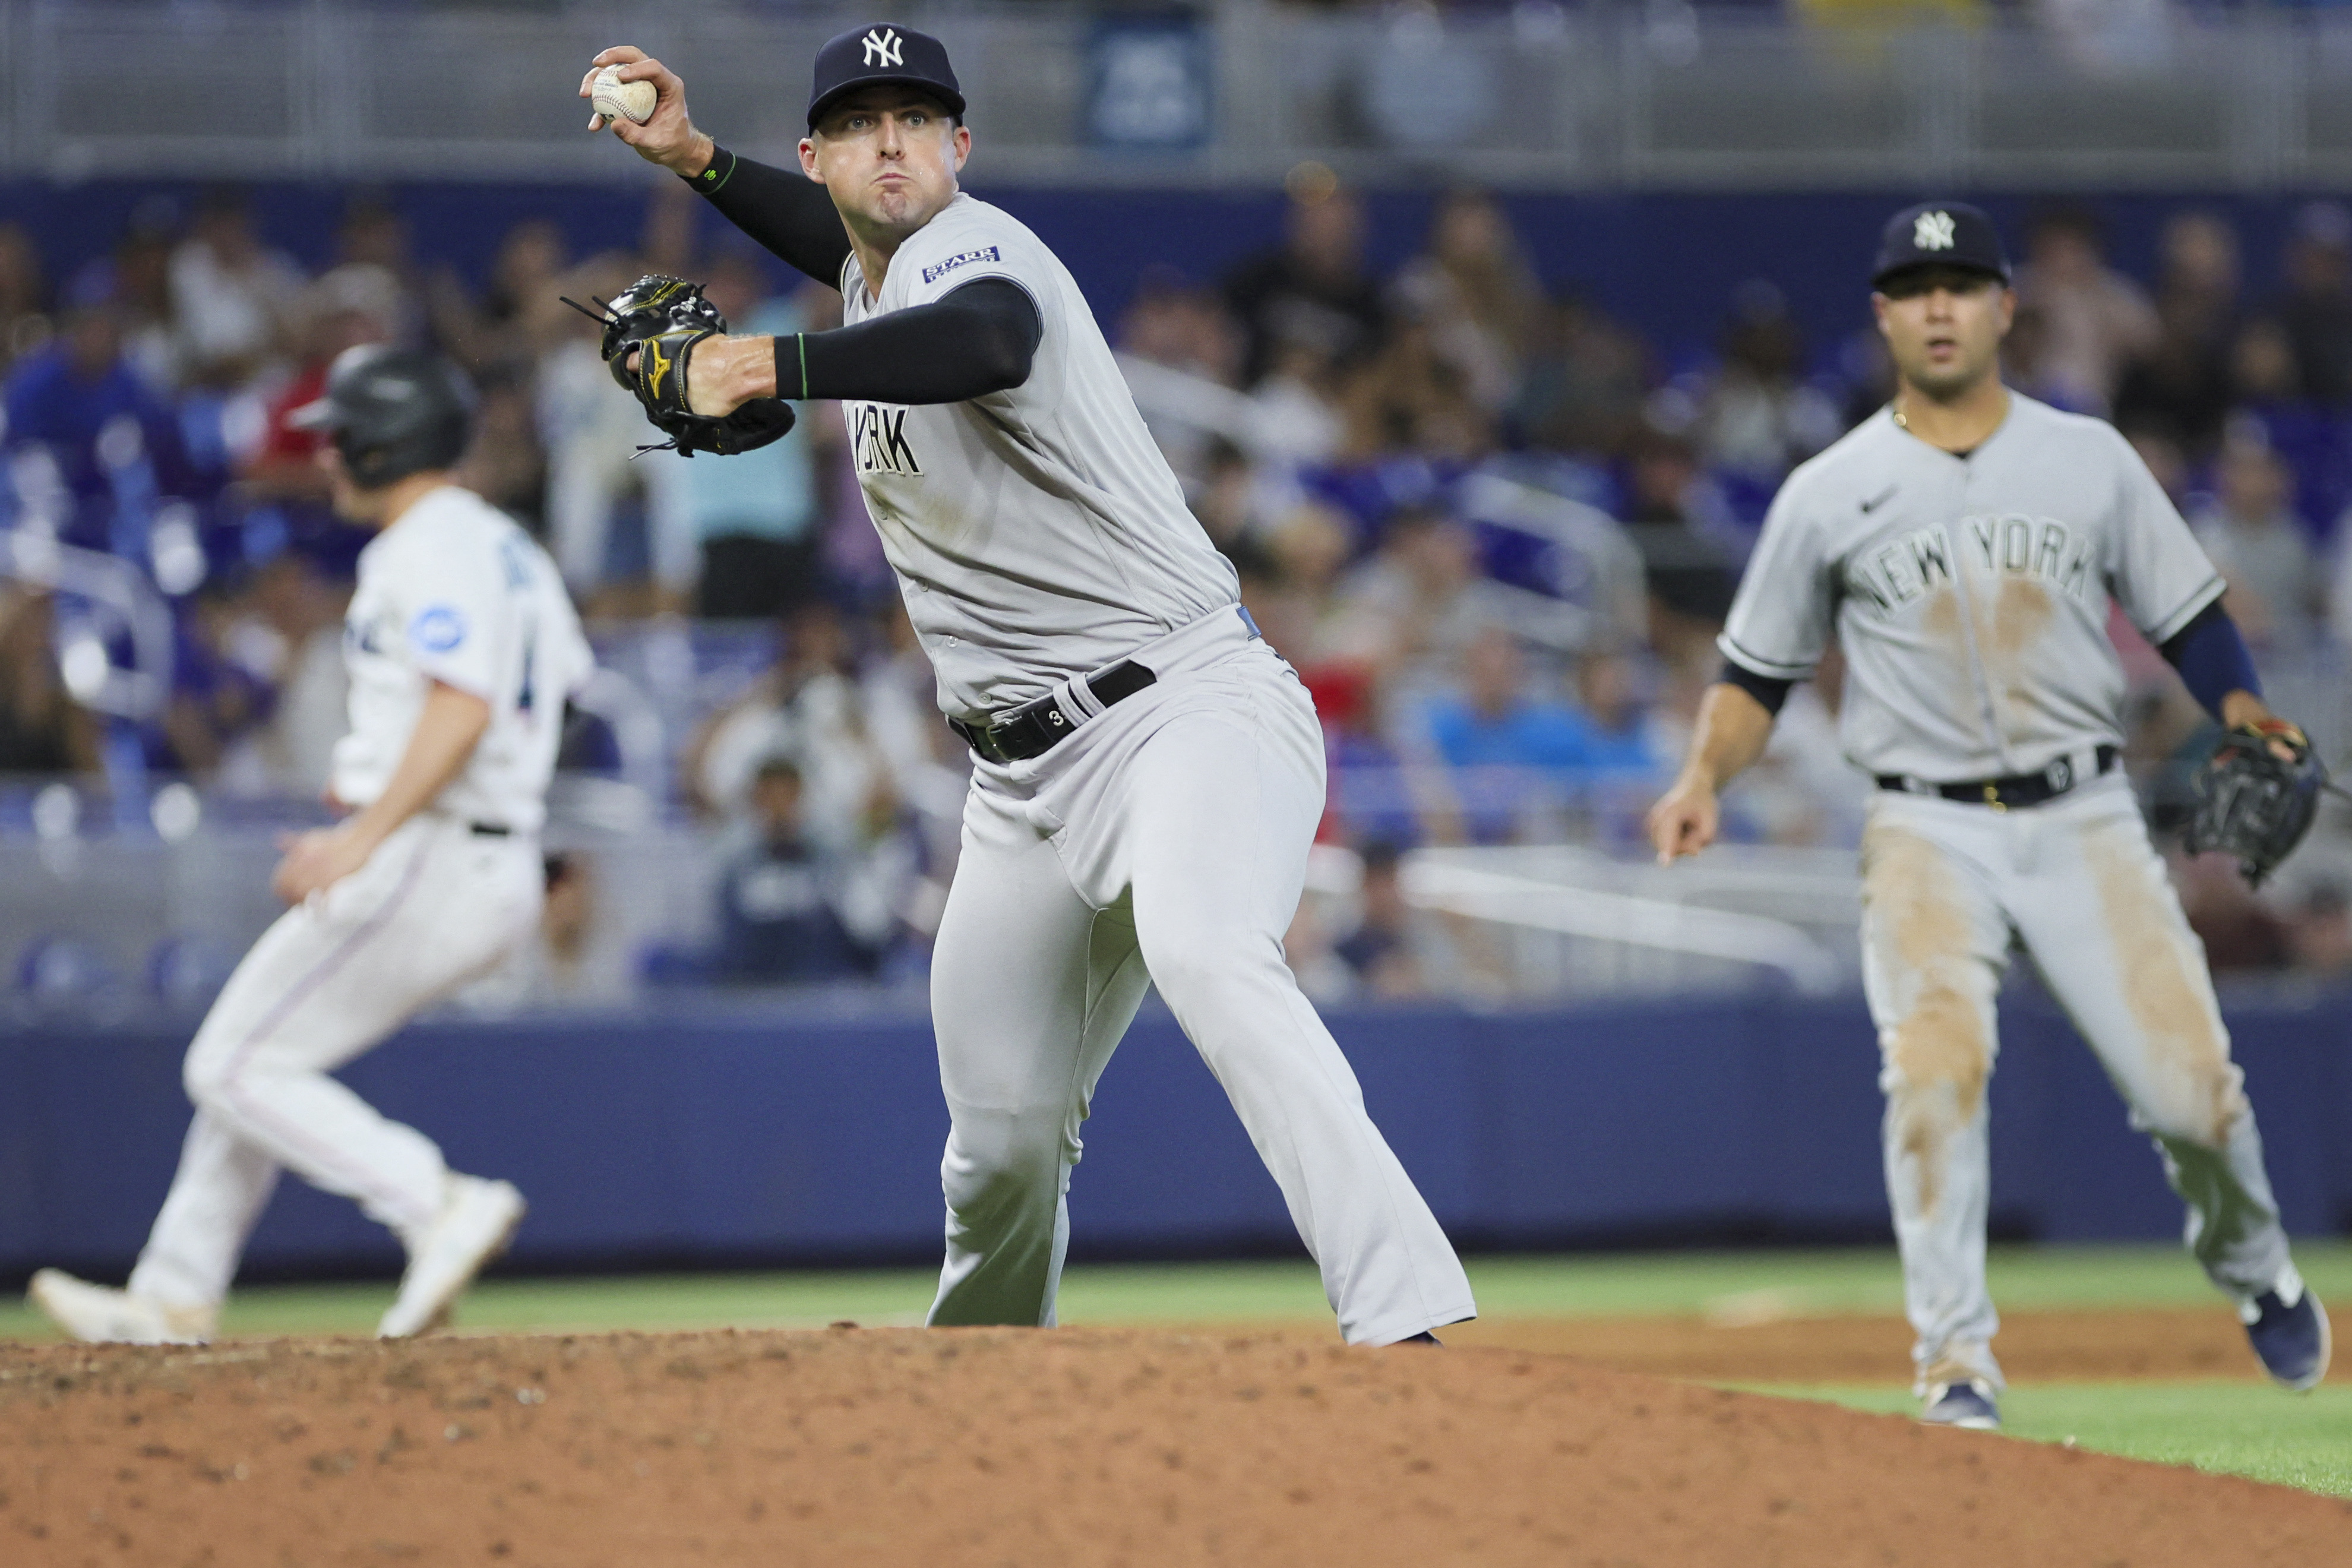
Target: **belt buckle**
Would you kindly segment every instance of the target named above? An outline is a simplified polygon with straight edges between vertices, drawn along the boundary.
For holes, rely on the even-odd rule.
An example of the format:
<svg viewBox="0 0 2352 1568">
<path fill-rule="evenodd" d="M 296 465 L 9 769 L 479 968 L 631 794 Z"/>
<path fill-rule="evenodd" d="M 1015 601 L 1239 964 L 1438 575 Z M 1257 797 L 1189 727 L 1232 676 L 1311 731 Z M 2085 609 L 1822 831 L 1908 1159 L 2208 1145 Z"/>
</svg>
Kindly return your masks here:
<svg viewBox="0 0 2352 1568">
<path fill-rule="evenodd" d="M 2009 807 L 2000 798 L 1999 784 L 1988 781 L 1982 785 L 1984 804 L 1996 813 L 2006 813 Z"/>
</svg>

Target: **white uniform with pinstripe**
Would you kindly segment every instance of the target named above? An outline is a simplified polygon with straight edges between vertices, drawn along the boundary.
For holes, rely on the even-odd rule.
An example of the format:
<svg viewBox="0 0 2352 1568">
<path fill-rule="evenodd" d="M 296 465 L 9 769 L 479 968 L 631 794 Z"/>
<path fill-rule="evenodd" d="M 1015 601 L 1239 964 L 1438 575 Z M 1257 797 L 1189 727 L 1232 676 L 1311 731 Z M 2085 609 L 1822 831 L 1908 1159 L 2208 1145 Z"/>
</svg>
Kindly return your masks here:
<svg viewBox="0 0 2352 1568">
<path fill-rule="evenodd" d="M 560 736 L 564 700 L 591 671 L 591 655 L 552 563 L 512 521 L 468 490 L 446 486 L 424 496 L 362 552 L 345 636 L 352 729 L 336 751 L 333 790 L 349 805 L 365 805 L 386 785 L 404 750 L 433 680 L 488 700 L 492 720 L 461 772 L 431 807 L 393 833 L 362 868 L 278 919 L 242 961 L 201 1026 L 185 1060 L 184 1083 L 196 1110 L 172 1188 L 130 1281 L 131 1293 L 178 1308 L 210 1308 L 224 1299 L 246 1240 L 284 1167 L 320 1188 L 358 1201 L 370 1215 L 413 1240 L 437 1214 L 446 1173 L 439 1149 L 421 1132 L 384 1118 L 328 1075 L 380 1042 L 417 1012 L 492 967 L 536 924 L 544 883 L 537 839 Z"/>
<path fill-rule="evenodd" d="M 2120 742 L 2125 675 L 2106 629 L 2112 603 L 2154 641 L 2168 640 L 2223 592 L 2221 579 L 2148 470 L 2115 429 L 2014 394 L 2006 421 L 1971 454 L 1955 457 L 1910 436 L 1884 410 L 1792 475 L 1776 500 L 1720 641 L 1727 658 L 1766 679 L 1805 679 L 1833 634 L 1847 659 L 1842 735 L 1850 761 L 1886 783 L 1869 810 L 1863 844 L 1864 980 L 1882 1048 L 1885 1161 L 1922 1386 L 2000 1377 L 1990 1343 L 1999 1323 L 1984 1280 L 1988 1164 L 1985 1089 L 1995 1055 L 1995 995 L 2013 945 L 2022 947 L 2116 1084 L 2188 1206 L 2187 1240 L 2217 1285 L 2242 1301 L 2277 1283 L 2289 1260 L 2257 1134 L 2203 959 L 2121 773 L 2101 769 Z M 2039 773 L 2057 794 L 2020 810 L 1943 796 L 1935 786 Z"/>
</svg>

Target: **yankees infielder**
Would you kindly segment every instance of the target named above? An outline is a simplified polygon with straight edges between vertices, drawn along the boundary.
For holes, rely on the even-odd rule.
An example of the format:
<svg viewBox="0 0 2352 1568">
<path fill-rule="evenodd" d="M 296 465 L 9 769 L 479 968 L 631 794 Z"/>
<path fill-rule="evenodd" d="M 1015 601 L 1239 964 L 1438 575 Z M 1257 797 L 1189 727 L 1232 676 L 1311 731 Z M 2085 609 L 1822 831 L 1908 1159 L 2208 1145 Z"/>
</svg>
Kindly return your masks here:
<svg viewBox="0 0 2352 1568">
<path fill-rule="evenodd" d="M 553 564 L 515 523 L 449 477 L 471 433 L 471 395 L 455 368 L 429 354 L 370 346 L 351 350 L 332 368 L 324 396 L 296 417 L 332 436 L 324 454 L 340 512 L 381 531 L 362 553 L 345 636 L 351 731 L 334 751 L 331 794 L 354 813 L 336 827 L 290 837 L 272 885 L 291 905 L 239 964 L 194 1037 L 184 1078 L 196 1109 L 173 1184 L 125 1290 L 96 1286 L 50 1269 L 34 1277 L 30 1300 L 72 1336 L 86 1341 L 191 1343 L 210 1338 L 242 1249 L 284 1166 L 322 1189 L 353 1199 L 404 1241 L 409 1265 L 378 1332 L 395 1338 L 432 1329 L 483 1264 L 505 1247 L 525 1210 L 511 1184 L 449 1173 L 432 1141 L 384 1118 L 329 1075 L 382 1040 L 418 1010 L 493 967 L 539 918 L 543 876 L 538 840 L 567 696 L 590 674 L 592 658 Z"/>
<path fill-rule="evenodd" d="M 2226 723 L 2294 734 L 2264 707 L 2243 643 L 2218 603 L 2224 585 L 2152 477 L 2114 429 L 2006 390 L 1998 354 L 2014 307 L 1997 230 L 1977 208 L 1942 202 L 1907 209 L 1887 226 L 1874 274 L 1874 307 L 1899 376 L 1892 404 L 1791 475 L 1776 500 L 1721 637 L 1723 679 L 1707 692 L 1684 772 L 1650 815 L 1661 861 L 1699 851 L 1716 836 L 1717 790 L 1758 757 L 1790 685 L 1809 676 L 1832 635 L 1845 653 L 1844 751 L 1877 784 L 1863 840 L 1864 981 L 1883 1053 L 1884 1150 L 1926 1421 L 1978 1428 L 1997 1426 L 1996 1314 L 1985 1286 L 1986 1085 L 1995 1059 L 1995 995 L 2012 942 L 2022 946 L 2159 1148 L 2168 1177 L 2188 1204 L 2187 1245 L 2235 1302 L 2272 1377 L 2294 1389 L 2317 1382 L 2329 1359 L 2326 1318 L 2295 1273 L 2205 963 L 2116 762 L 2124 673 L 2105 631 L 2111 596 L 2176 666 L 2197 698 Z"/>
<path fill-rule="evenodd" d="M 1433 1215 L 1368 1116 L 1351 1069 L 1285 967 L 1279 940 L 1296 908 L 1323 792 L 1321 738 L 1307 693 L 1238 608 L 1235 575 L 1189 514 L 1072 277 L 1024 226 L 957 189 L 970 142 L 961 89 L 937 39 L 880 24 L 836 37 L 818 53 L 799 172 L 769 169 L 721 149 L 690 125 L 680 79 L 632 47 L 596 57 L 658 88 L 651 119 L 613 127 L 644 156 L 677 173 L 772 252 L 845 294 L 846 326 L 828 333 L 703 340 L 681 366 L 693 412 L 717 414 L 760 395 L 844 399 L 863 491 L 937 677 L 941 706 L 976 754 L 960 864 L 935 945 L 931 1000 L 951 1131 L 943 1162 L 948 1250 L 930 1323 L 1050 1325 L 1067 1237 L 1066 1191 L 1096 1081 L 1152 982 L 1230 1096 L 1314 1256 L 1347 1340 L 1370 1345 L 1412 1340 L 1475 1310 L 1465 1275 Z"/>
</svg>

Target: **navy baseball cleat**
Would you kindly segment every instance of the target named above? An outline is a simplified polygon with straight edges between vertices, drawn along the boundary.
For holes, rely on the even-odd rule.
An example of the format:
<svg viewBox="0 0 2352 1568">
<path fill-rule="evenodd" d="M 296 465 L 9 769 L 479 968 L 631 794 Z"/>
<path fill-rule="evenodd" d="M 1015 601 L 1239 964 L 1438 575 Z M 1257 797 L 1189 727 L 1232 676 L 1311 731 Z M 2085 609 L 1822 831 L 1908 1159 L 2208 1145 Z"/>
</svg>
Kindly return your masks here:
<svg viewBox="0 0 2352 1568">
<path fill-rule="evenodd" d="M 2285 1389 L 2300 1392 L 2310 1389 L 2323 1379 L 2331 1360 L 2331 1328 L 2323 1308 L 2290 1265 L 2275 1286 L 2239 1308 L 2252 1347 L 2271 1378 Z"/>
<path fill-rule="evenodd" d="M 2000 1421 L 1990 1384 L 1979 1378 L 1961 1382 L 1929 1384 L 1921 1420 L 1923 1424 L 1985 1431 L 1999 1430 Z"/>
</svg>

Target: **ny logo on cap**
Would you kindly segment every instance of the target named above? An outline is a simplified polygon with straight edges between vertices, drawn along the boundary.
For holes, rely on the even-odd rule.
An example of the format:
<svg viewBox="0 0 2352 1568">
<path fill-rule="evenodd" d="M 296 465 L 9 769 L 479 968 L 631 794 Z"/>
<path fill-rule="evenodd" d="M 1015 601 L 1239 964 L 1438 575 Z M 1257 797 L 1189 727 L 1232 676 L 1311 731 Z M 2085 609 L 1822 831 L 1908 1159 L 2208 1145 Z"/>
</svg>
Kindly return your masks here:
<svg viewBox="0 0 2352 1568">
<path fill-rule="evenodd" d="M 1913 239 L 1914 247 L 1922 250 L 1943 250 L 1952 248 L 1956 242 L 1956 222 L 1948 212 L 1937 211 L 1920 215 L 1916 220 Z"/>
<path fill-rule="evenodd" d="M 903 41 L 893 28 L 869 30 L 863 39 L 864 52 L 863 64 L 869 68 L 877 64 L 892 68 L 903 66 Z"/>
</svg>

